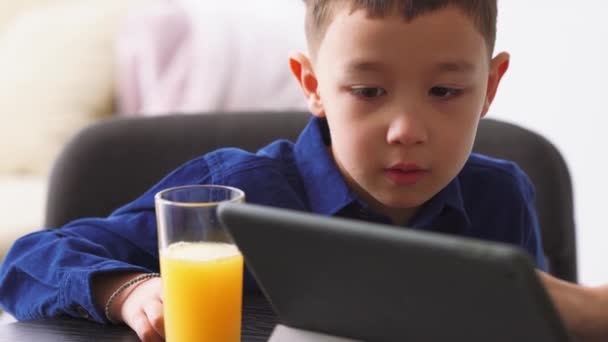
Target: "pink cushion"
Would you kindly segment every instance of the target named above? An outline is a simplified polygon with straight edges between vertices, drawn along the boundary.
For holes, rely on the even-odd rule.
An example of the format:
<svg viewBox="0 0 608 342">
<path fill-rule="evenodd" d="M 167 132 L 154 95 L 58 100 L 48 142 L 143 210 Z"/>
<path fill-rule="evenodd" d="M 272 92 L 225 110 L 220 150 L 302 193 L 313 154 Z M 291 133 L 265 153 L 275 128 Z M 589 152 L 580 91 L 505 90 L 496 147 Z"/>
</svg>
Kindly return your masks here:
<svg viewBox="0 0 608 342">
<path fill-rule="evenodd" d="M 300 1 L 250 0 L 230 1 L 171 0 L 160 2 L 131 14 L 118 38 L 118 86 L 119 112 L 124 115 L 161 115 L 173 113 L 196 113 L 210 111 L 284 110 L 306 110 L 306 102 L 288 67 L 288 56 L 291 51 L 305 51 L 306 47 L 303 26 L 304 7 Z"/>
</svg>

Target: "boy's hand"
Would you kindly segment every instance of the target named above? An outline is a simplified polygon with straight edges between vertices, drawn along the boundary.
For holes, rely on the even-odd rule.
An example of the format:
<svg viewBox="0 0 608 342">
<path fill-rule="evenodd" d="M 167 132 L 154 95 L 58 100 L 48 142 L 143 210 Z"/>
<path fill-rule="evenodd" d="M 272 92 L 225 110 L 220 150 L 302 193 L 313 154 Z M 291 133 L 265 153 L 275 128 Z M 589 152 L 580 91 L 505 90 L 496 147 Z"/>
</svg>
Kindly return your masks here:
<svg viewBox="0 0 608 342">
<path fill-rule="evenodd" d="M 161 278 L 152 278 L 137 283 L 124 290 L 114 300 L 110 308 L 110 314 L 113 320 L 117 322 L 123 322 L 133 329 L 142 341 L 149 342 L 164 341 L 164 322 L 161 281 Z M 124 283 L 138 276 L 139 274 L 127 273 L 118 273 L 116 274 L 105 274 L 101 277 L 95 276 L 92 283 L 92 290 L 97 303 L 102 309 L 111 294 Z"/>
<path fill-rule="evenodd" d="M 164 341 L 165 332 L 164 331 L 164 325 L 163 304 L 161 294 L 161 278 L 152 278 L 138 284 L 135 284 L 133 289 L 129 293 L 120 307 L 120 315 L 114 319 L 123 321 L 136 332 L 140 339 L 145 342 L 149 342 Z"/>
</svg>

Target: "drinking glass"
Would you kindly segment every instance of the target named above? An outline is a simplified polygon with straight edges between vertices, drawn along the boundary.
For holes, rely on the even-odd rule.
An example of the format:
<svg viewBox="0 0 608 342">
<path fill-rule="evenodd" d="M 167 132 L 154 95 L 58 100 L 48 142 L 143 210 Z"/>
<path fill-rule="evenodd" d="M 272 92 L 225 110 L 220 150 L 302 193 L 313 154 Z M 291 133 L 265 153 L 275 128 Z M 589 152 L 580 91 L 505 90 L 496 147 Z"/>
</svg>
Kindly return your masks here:
<svg viewBox="0 0 608 342">
<path fill-rule="evenodd" d="M 241 326 L 243 268 L 243 257 L 225 229 L 221 225 L 217 216 L 218 205 L 223 202 L 243 202 L 245 198 L 244 192 L 234 187 L 211 185 L 196 185 L 171 188 L 155 194 L 155 202 L 157 219 L 160 263 L 163 291 L 164 319 L 166 340 L 170 342 L 240 342 Z"/>
</svg>

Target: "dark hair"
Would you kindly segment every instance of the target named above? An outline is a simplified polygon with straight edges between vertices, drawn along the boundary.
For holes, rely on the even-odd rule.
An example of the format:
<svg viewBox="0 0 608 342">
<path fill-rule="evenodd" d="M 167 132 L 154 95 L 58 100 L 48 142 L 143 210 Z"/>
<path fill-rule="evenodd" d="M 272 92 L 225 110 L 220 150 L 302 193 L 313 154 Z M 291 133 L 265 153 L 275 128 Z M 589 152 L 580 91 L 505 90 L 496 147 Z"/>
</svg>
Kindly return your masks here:
<svg viewBox="0 0 608 342">
<path fill-rule="evenodd" d="M 497 6 L 497 0 L 304 0 L 306 7 L 306 34 L 310 51 L 314 54 L 323 38 L 333 16 L 333 12 L 337 5 L 350 4 L 352 12 L 361 9 L 365 9 L 370 17 L 383 17 L 392 13 L 396 10 L 402 13 L 405 20 L 410 21 L 421 15 L 439 10 L 449 6 L 453 6 L 460 9 L 471 18 L 477 29 L 485 39 L 490 55 L 493 53 L 496 36 Z"/>
</svg>

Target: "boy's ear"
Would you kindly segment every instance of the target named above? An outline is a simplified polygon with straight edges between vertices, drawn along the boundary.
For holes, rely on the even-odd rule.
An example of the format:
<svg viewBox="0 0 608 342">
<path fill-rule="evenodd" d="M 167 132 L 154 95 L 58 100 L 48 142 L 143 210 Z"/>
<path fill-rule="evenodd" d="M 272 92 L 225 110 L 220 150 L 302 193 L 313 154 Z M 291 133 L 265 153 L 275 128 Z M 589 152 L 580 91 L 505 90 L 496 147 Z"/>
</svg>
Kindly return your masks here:
<svg viewBox="0 0 608 342">
<path fill-rule="evenodd" d="M 318 117 L 323 117 L 325 114 L 318 90 L 318 82 L 313 70 L 311 60 L 302 53 L 291 53 L 289 60 L 290 67 L 292 72 L 302 89 L 307 100 L 308 108 L 312 114 Z"/>
<path fill-rule="evenodd" d="M 510 61 L 510 56 L 507 52 L 502 52 L 492 59 L 490 69 L 488 81 L 485 101 L 482 112 L 482 117 L 486 115 L 496 95 L 499 84 L 502 78 L 508 69 Z"/>
</svg>

